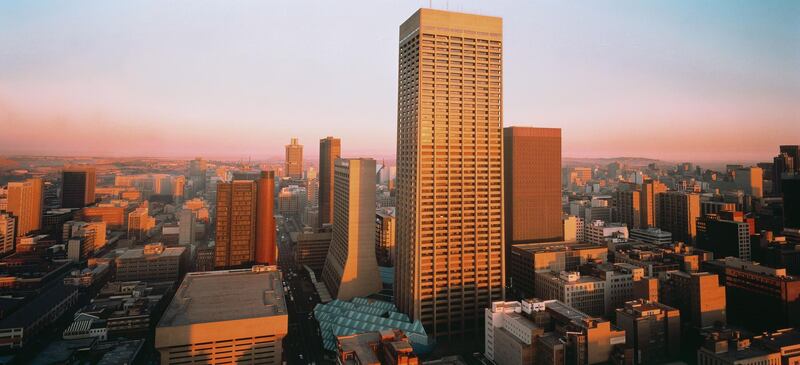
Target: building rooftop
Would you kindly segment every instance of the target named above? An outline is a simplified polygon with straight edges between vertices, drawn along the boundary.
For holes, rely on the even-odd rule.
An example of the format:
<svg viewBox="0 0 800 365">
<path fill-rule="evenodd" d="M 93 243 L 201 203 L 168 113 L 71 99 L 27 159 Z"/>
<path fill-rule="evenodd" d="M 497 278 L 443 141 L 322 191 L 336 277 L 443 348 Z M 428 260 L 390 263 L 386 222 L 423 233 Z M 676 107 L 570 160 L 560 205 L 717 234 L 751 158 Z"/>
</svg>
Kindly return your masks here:
<svg viewBox="0 0 800 365">
<path fill-rule="evenodd" d="M 185 277 L 159 323 L 159 327 L 181 326 L 202 323 L 226 321 L 249 318 L 287 315 L 287 311 L 282 284 L 282 276 L 275 266 L 256 266 L 251 269 L 230 270 L 190 273 Z"/>
<path fill-rule="evenodd" d="M 179 256 L 185 252 L 187 247 L 165 247 L 160 253 L 156 251 L 151 254 L 149 253 L 146 254 L 145 251 L 148 248 L 129 249 L 118 257 L 118 258 L 122 260 L 139 259 L 147 257 L 159 258 L 166 257 L 172 257 Z"/>
<path fill-rule="evenodd" d="M 531 243 L 525 244 L 518 244 L 513 246 L 513 248 L 533 253 L 544 252 L 558 252 L 567 250 L 592 249 L 602 249 L 607 247 L 599 245 L 584 242 L 574 241 L 556 241 L 554 242 Z"/>
</svg>

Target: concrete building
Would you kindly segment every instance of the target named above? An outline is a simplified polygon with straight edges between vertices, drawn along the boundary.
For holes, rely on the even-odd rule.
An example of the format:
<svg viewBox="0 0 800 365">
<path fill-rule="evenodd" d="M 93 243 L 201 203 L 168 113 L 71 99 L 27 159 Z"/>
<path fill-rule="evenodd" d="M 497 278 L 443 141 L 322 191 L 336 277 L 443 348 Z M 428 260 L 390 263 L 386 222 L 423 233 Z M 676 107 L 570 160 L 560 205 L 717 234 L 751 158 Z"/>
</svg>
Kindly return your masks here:
<svg viewBox="0 0 800 365">
<path fill-rule="evenodd" d="M 161 353 L 161 365 L 191 363 L 221 363 L 225 361 L 248 364 L 262 364 L 277 365 L 282 363 L 282 341 L 288 330 L 288 317 L 282 283 L 282 276 L 275 266 L 255 266 L 250 269 L 229 270 L 187 274 L 157 326 L 155 333 L 155 348 Z"/>
<path fill-rule="evenodd" d="M 0 211 L 0 255 L 5 255 L 13 252 L 15 247 L 16 231 L 16 217 L 13 215 L 4 211 Z"/>
<path fill-rule="evenodd" d="M 747 194 L 755 198 L 759 199 L 763 197 L 763 170 L 759 167 L 748 167 L 735 170 L 734 181 L 737 187 L 741 189 Z"/>
<path fill-rule="evenodd" d="M 319 216 L 317 228 L 321 228 L 324 224 L 332 224 L 333 214 L 334 186 L 334 166 L 336 159 L 341 158 L 341 139 L 329 136 L 320 140 L 319 177 Z"/>
<path fill-rule="evenodd" d="M 539 271 L 551 271 L 556 272 L 565 271 L 576 271 L 580 265 L 593 260 L 604 262 L 608 259 L 608 248 L 604 246 L 593 245 L 588 243 L 570 242 L 564 241 L 560 242 L 538 243 L 515 245 L 512 249 L 512 254 L 508 263 L 511 286 L 517 292 L 525 296 L 535 296 L 535 273 Z"/>
<path fill-rule="evenodd" d="M 502 19 L 498 18 L 421 8 L 400 26 L 397 167 L 397 264 L 395 289 L 398 308 L 415 320 L 420 320 L 433 337 L 468 335 L 481 325 L 484 309 L 504 297 L 503 189 L 502 114 Z M 464 68 L 464 72 L 452 72 L 436 66 L 444 63 Z M 450 108 L 458 108 L 461 113 L 449 114 Z M 475 97 L 464 98 L 465 93 L 476 93 Z M 480 62 L 464 61 L 478 57 Z"/>
<path fill-rule="evenodd" d="M 585 242 L 584 227 L 584 219 L 574 216 L 570 215 L 566 216 L 562 219 L 563 227 L 563 237 L 564 241 L 572 241 Z M 509 262 L 510 258 L 506 261 Z"/>
<path fill-rule="evenodd" d="M 114 230 L 127 230 L 128 224 L 128 216 L 134 209 L 133 205 L 124 200 L 113 200 L 106 202 L 98 203 L 97 205 L 83 208 L 76 213 L 75 218 L 85 221 L 102 221 L 106 223 L 108 228 Z"/>
<path fill-rule="evenodd" d="M 642 228 L 657 227 L 657 221 L 656 217 L 658 213 L 657 210 L 656 198 L 660 193 L 664 193 L 668 190 L 667 186 L 659 181 L 655 180 L 646 179 L 641 186 L 640 203 L 640 210 L 641 214 L 640 223 Z"/>
<path fill-rule="evenodd" d="M 289 217 L 300 218 L 305 211 L 307 200 L 307 194 L 306 189 L 296 185 L 291 185 L 281 189 L 278 196 L 278 208 L 281 215 L 285 217 Z"/>
<path fill-rule="evenodd" d="M 303 145 L 298 144 L 298 138 L 293 137 L 288 145 L 285 146 L 285 173 L 287 177 L 297 179 L 303 179 Z"/>
<path fill-rule="evenodd" d="M 375 239 L 376 253 L 379 266 L 394 267 L 396 259 L 395 235 L 396 227 L 396 219 L 393 211 L 379 210 L 376 213 L 375 232 L 376 236 Z"/>
<path fill-rule="evenodd" d="M 294 257 L 298 266 L 307 266 L 317 273 L 321 273 L 325 264 L 332 238 L 332 233 L 329 229 L 325 231 L 309 232 L 302 232 L 297 235 L 297 241 L 295 247 L 295 252 Z"/>
<path fill-rule="evenodd" d="M 625 224 L 629 228 L 633 229 L 642 227 L 641 221 L 642 217 L 641 210 L 641 191 L 633 184 L 622 184 L 616 194 L 616 207 L 620 222 Z"/>
<path fill-rule="evenodd" d="M 221 182 L 217 184 L 216 228 L 215 245 L 215 265 L 216 269 L 245 267 L 254 264 L 277 263 L 276 227 L 274 217 L 274 171 L 262 171 L 255 180 L 235 180 L 228 182 Z"/>
<path fill-rule="evenodd" d="M 146 244 L 142 249 L 129 249 L 124 253 L 116 258 L 116 280 L 121 281 L 175 281 L 179 280 L 187 270 L 189 253 L 186 247 L 165 247 L 162 243 Z"/>
<path fill-rule="evenodd" d="M 743 260 L 750 260 L 752 256 L 751 237 L 755 232 L 755 221 L 751 218 L 745 218 L 741 212 L 722 211 L 717 214 L 708 214 L 697 219 L 697 247 L 712 252 L 715 257 L 722 258 L 730 256 L 737 257 Z"/>
<path fill-rule="evenodd" d="M 719 276 L 721 284 L 725 287 L 728 300 L 727 313 L 731 318 L 735 318 L 752 328 L 758 328 L 762 330 L 784 327 L 788 324 L 800 324 L 800 277 L 788 275 L 785 268 L 777 269 L 760 265 L 759 263 L 740 259 L 733 257 L 708 261 L 703 264 L 704 269 Z M 753 308 L 760 308 L 758 316 L 752 316 Z"/>
<path fill-rule="evenodd" d="M 644 278 L 644 269 L 640 267 L 625 263 L 588 263 L 580 267 L 580 271 L 581 275 L 590 276 L 605 281 L 604 300 L 604 309 L 603 316 L 612 317 L 615 310 L 624 306 L 625 303 L 636 298 L 634 295 L 633 288 L 634 283 Z"/>
<path fill-rule="evenodd" d="M 150 232 L 156 226 L 155 218 L 149 215 L 149 208 L 146 206 L 141 206 L 128 214 L 128 220 L 127 218 L 128 226 L 127 233 L 129 238 L 133 238 L 138 240 L 142 240 L 149 236 Z"/>
<path fill-rule="evenodd" d="M 670 232 L 664 231 L 660 229 L 651 227 L 652 228 L 647 228 L 633 229 L 629 231 L 629 239 L 656 245 L 668 245 L 672 243 L 672 235 Z"/>
<path fill-rule="evenodd" d="M 628 229 L 624 224 L 618 223 L 609 223 L 599 220 L 595 220 L 585 227 L 585 237 L 587 242 L 596 245 L 607 245 L 609 240 L 618 239 L 626 242 L 629 237 Z"/>
<path fill-rule="evenodd" d="M 736 211 L 736 204 L 734 203 L 705 200 L 700 202 L 701 212 L 701 217 L 710 214 L 717 214 L 722 211 Z"/>
<path fill-rule="evenodd" d="M 192 210 L 186 209 L 182 209 L 179 218 L 179 235 L 178 244 L 183 245 L 191 245 L 195 243 L 196 214 Z"/>
<path fill-rule="evenodd" d="M 341 336 L 336 336 L 337 346 L 337 365 L 378 365 L 382 364 L 393 365 L 417 365 L 421 363 L 413 349 L 406 335 L 401 330 L 395 329 Z"/>
<path fill-rule="evenodd" d="M 656 200 L 657 211 L 656 218 L 656 226 L 661 229 L 671 233 L 673 240 L 684 242 L 689 244 L 694 243 L 696 235 L 696 221 L 700 213 L 700 203 L 699 194 L 676 191 L 669 191 L 657 195 Z"/>
<path fill-rule="evenodd" d="M 8 183 L 7 202 L 7 211 L 17 217 L 16 227 L 17 233 L 17 237 L 21 237 L 42 228 L 43 193 L 43 181 L 39 178 L 33 178 L 20 182 L 12 182 Z"/>
<path fill-rule="evenodd" d="M 375 161 L 371 159 L 338 159 L 335 164 L 334 181 L 334 221 L 332 229 L 332 239 L 322 274 L 322 278 L 333 298 L 347 300 L 357 297 L 364 297 L 382 290 L 375 252 Z"/>
<path fill-rule="evenodd" d="M 77 166 L 75 167 L 67 167 L 62 170 L 62 208 L 82 208 L 95 202 L 96 172 L 94 167 L 89 167 Z"/>
<path fill-rule="evenodd" d="M 71 238 L 76 237 L 84 237 L 87 241 L 89 252 L 94 252 L 103 249 L 107 243 L 107 226 L 105 222 L 91 222 L 69 221 L 64 224 L 62 234 L 62 240 L 66 241 Z"/>
<path fill-rule="evenodd" d="M 562 302 L 582 312 L 595 316 L 601 316 L 605 313 L 606 281 L 592 276 L 582 276 L 580 272 L 574 271 L 563 271 L 559 272 L 541 271 L 535 273 L 535 292 L 537 298 L 550 299 L 554 299 Z"/>
<path fill-rule="evenodd" d="M 562 225 L 560 220 L 562 215 L 561 198 L 561 130 L 556 128 L 508 127 L 503 129 L 504 166 L 504 185 L 505 233 L 506 255 L 510 255 L 510 247 L 515 244 L 524 243 L 557 241 L 562 239 Z"/>
<path fill-rule="evenodd" d="M 680 352 L 680 310 L 655 302 L 640 300 L 626 302 L 623 308 L 616 309 L 616 324 L 626 332 L 626 345 L 633 348 L 634 355 L 633 364 L 649 364 L 661 362 L 678 357 Z"/>
<path fill-rule="evenodd" d="M 695 328 L 708 328 L 718 324 L 727 324 L 726 305 L 726 296 L 725 287 L 720 284 L 718 275 L 706 272 L 690 273 L 679 271 L 667 271 L 659 274 L 659 297 L 662 303 L 680 310 L 683 320 Z"/>
<path fill-rule="evenodd" d="M 753 339 L 744 337 L 739 331 L 723 330 L 708 333 L 702 346 L 697 353 L 697 363 L 706 365 L 776 365 L 791 364 L 788 362 L 782 362 L 781 356 L 781 352 L 767 347 L 760 343 L 754 343 Z"/>
</svg>

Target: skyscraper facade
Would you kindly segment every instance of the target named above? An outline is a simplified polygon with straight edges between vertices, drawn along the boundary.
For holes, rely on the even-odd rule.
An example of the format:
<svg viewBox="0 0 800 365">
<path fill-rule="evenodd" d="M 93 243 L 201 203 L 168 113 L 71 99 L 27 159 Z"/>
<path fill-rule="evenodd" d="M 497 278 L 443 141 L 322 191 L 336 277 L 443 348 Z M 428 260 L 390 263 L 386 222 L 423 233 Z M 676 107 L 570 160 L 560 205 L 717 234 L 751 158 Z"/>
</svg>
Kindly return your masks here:
<svg viewBox="0 0 800 365">
<path fill-rule="evenodd" d="M 657 227 L 663 230 L 670 232 L 674 241 L 679 241 L 690 244 L 695 242 L 696 234 L 696 222 L 700 215 L 700 199 L 699 194 L 676 191 L 671 191 L 658 194 L 656 198 L 657 214 Z"/>
<path fill-rule="evenodd" d="M 665 192 L 668 190 L 667 186 L 659 181 L 646 179 L 641 186 L 640 201 L 640 208 L 639 210 L 641 215 L 640 222 L 641 228 L 648 228 L 656 226 L 656 196 L 661 193 Z"/>
<path fill-rule="evenodd" d="M 560 241 L 562 238 L 561 170 L 561 129 L 555 128 L 507 127 L 504 131 L 504 181 L 505 237 L 506 251 L 510 252 L 511 245 L 522 243 Z"/>
<path fill-rule="evenodd" d="M 334 194 L 333 190 L 334 170 L 334 166 L 335 160 L 341 157 L 341 140 L 330 136 L 320 140 L 319 175 L 319 212 L 318 225 L 332 224 Z"/>
<path fill-rule="evenodd" d="M 420 9 L 400 26 L 397 168 L 397 256 L 395 292 L 398 308 L 425 326 L 428 333 L 437 337 L 467 334 L 481 325 L 484 309 L 504 297 L 503 187 L 502 180 L 502 18 L 426 9 Z"/>
<path fill-rule="evenodd" d="M 303 175 L 303 146 L 298 143 L 298 138 L 294 137 L 288 145 L 285 145 L 285 173 L 287 177 L 298 179 L 302 179 Z"/>
<path fill-rule="evenodd" d="M 260 178 L 253 180 L 235 180 L 228 182 L 221 182 L 217 184 L 215 267 L 219 269 L 239 268 L 264 263 L 276 263 L 276 257 L 274 207 L 274 172 L 261 172 Z"/>
<path fill-rule="evenodd" d="M 11 214 L 4 211 L 0 211 L 0 255 L 4 255 L 13 251 L 15 246 L 16 221 L 16 217 Z"/>
<path fill-rule="evenodd" d="M 43 181 L 39 178 L 32 178 L 21 182 L 10 182 L 8 185 L 8 203 L 7 210 L 12 214 L 17 217 L 16 228 L 18 237 L 24 236 L 41 228 L 42 218 L 43 192 Z"/>
<path fill-rule="evenodd" d="M 333 298 L 344 300 L 349 300 L 355 297 L 364 297 L 379 292 L 382 286 L 378 269 L 375 248 L 375 161 L 371 159 L 338 159 L 335 164 L 334 188 L 336 195 L 334 202 L 334 219 L 331 242 L 322 274 L 322 278 Z"/>
<path fill-rule="evenodd" d="M 65 168 L 62 172 L 62 208 L 82 208 L 94 202 L 95 198 L 96 175 L 95 168 L 91 167 L 71 167 Z"/>
</svg>

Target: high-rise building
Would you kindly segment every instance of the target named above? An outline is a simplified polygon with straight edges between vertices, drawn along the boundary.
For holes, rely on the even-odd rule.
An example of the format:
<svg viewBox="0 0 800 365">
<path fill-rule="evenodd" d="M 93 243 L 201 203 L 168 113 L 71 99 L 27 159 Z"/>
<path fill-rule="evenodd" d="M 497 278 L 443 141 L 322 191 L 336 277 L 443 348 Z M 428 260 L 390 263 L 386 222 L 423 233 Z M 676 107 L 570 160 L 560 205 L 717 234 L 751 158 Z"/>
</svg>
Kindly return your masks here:
<svg viewBox="0 0 800 365">
<path fill-rule="evenodd" d="M 378 271 L 375 250 L 375 161 L 371 159 L 338 159 L 335 164 L 334 189 L 336 196 L 334 203 L 334 221 L 332 229 L 332 239 L 322 274 L 322 278 L 333 298 L 349 300 L 355 297 L 365 297 L 381 290 L 382 285 Z"/>
<path fill-rule="evenodd" d="M 738 188 L 742 189 L 745 193 L 755 198 L 763 198 L 763 170 L 758 167 L 748 167 L 735 170 L 735 183 Z"/>
<path fill-rule="evenodd" d="M 68 167 L 63 169 L 62 174 L 62 208 L 82 208 L 95 202 L 96 172 L 94 167 Z"/>
<path fill-rule="evenodd" d="M 128 237 L 141 240 L 148 236 L 150 232 L 155 226 L 155 218 L 149 215 L 149 209 L 147 206 L 143 206 L 136 209 L 128 214 Z"/>
<path fill-rule="evenodd" d="M 221 182 L 217 184 L 216 233 L 216 242 L 215 265 L 218 269 L 227 268 L 235 268 L 255 264 L 276 263 L 277 256 L 275 223 L 274 216 L 274 171 L 262 171 L 259 178 L 255 180 L 234 180 L 230 182 Z"/>
<path fill-rule="evenodd" d="M 189 209 L 185 209 L 180 212 L 179 219 L 179 236 L 178 243 L 181 245 L 190 245 L 194 244 L 195 240 L 196 213 Z"/>
<path fill-rule="evenodd" d="M 621 187 L 616 194 L 616 205 L 618 217 L 620 222 L 625 224 L 630 229 L 634 229 L 642 227 L 641 220 L 642 216 L 641 211 L 641 192 L 636 186 L 628 186 L 627 190 Z"/>
<path fill-rule="evenodd" d="M 0 255 L 4 255 L 13 252 L 15 246 L 16 220 L 17 218 L 13 215 L 4 211 L 0 211 Z"/>
<path fill-rule="evenodd" d="M 400 26 L 397 168 L 397 256 L 395 292 L 398 308 L 415 320 L 421 320 L 427 332 L 436 337 L 464 334 L 478 328 L 482 321 L 484 309 L 504 297 L 504 274 L 502 152 L 502 18 L 427 9 L 420 9 Z"/>
<path fill-rule="evenodd" d="M 646 179 L 641 186 L 640 203 L 641 205 L 639 210 L 641 214 L 640 222 L 641 228 L 656 227 L 656 216 L 657 212 L 656 205 L 656 198 L 659 194 L 667 191 L 667 186 L 659 181 Z"/>
<path fill-rule="evenodd" d="M 12 182 L 8 183 L 8 195 L 7 211 L 17 217 L 16 228 L 18 237 L 24 236 L 34 231 L 41 229 L 43 204 L 43 184 L 41 178 L 34 178 L 19 182 Z"/>
<path fill-rule="evenodd" d="M 616 324 L 626 332 L 626 345 L 631 346 L 634 351 L 633 364 L 643 364 L 658 363 L 678 356 L 680 351 L 680 311 L 676 309 L 657 302 L 651 302 L 639 299 L 634 301 L 626 302 L 624 306 L 616 310 Z"/>
<path fill-rule="evenodd" d="M 720 284 L 718 275 L 705 272 L 688 273 L 681 271 L 667 271 L 659 274 L 659 297 L 661 302 L 672 307 L 679 309 L 684 321 L 689 323 L 695 328 L 707 328 L 720 324 L 725 325 L 727 320 L 726 309 L 726 291 L 724 286 Z"/>
<path fill-rule="evenodd" d="M 155 329 L 155 347 L 160 353 L 161 365 L 193 363 L 205 363 L 218 364 L 228 362 L 243 364 L 277 365 L 282 363 L 282 341 L 288 331 L 288 316 L 282 283 L 282 276 L 275 266 L 255 266 L 251 269 L 204 272 L 187 274 Z"/>
<path fill-rule="evenodd" d="M 783 199 L 784 227 L 787 228 L 800 229 L 800 174 L 792 174 L 794 175 L 784 176 L 781 180 L 781 192 Z"/>
<path fill-rule="evenodd" d="M 318 224 L 320 228 L 323 225 L 332 223 L 334 194 L 333 190 L 334 178 L 334 168 L 335 160 L 341 157 L 341 140 L 330 136 L 320 140 L 319 175 L 319 213 Z"/>
<path fill-rule="evenodd" d="M 298 138 L 292 137 L 289 145 L 285 145 L 285 163 L 286 169 L 285 173 L 287 177 L 297 179 L 303 179 L 303 146 L 298 143 Z"/>
<path fill-rule="evenodd" d="M 671 233 L 673 241 L 679 241 L 690 244 L 693 243 L 696 237 L 696 221 L 700 214 L 700 198 L 698 194 L 678 191 L 669 191 L 657 195 L 656 200 L 656 205 L 657 209 L 656 216 L 656 226 L 661 229 Z"/>
<path fill-rule="evenodd" d="M 561 166 L 561 130 L 557 128 L 508 127 L 503 129 L 504 166 L 504 177 L 505 241 L 507 256 L 510 252 L 510 247 L 515 244 L 524 243 L 557 241 L 562 239 Z"/>
<path fill-rule="evenodd" d="M 396 247 L 395 242 L 396 219 L 393 213 L 381 210 L 376 213 L 375 233 L 376 235 L 376 243 L 375 241 L 377 259 L 380 266 L 390 267 L 394 267 L 396 259 Z"/>
<path fill-rule="evenodd" d="M 189 162 L 189 179 L 192 184 L 192 189 L 195 193 L 204 192 L 206 185 L 206 180 L 207 164 L 205 160 L 201 156 Z"/>
<path fill-rule="evenodd" d="M 781 145 L 779 148 L 780 153 L 785 154 L 792 158 L 793 164 L 792 171 L 796 172 L 800 172 L 800 145 Z"/>
</svg>

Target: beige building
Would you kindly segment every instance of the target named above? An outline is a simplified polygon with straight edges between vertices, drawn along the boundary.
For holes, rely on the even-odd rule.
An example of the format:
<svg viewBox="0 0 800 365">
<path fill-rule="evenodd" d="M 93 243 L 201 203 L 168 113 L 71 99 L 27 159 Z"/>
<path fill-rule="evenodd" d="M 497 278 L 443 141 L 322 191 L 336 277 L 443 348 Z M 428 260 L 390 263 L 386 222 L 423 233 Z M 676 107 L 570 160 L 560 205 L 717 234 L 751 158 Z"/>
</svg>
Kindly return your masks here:
<svg viewBox="0 0 800 365">
<path fill-rule="evenodd" d="M 286 176 L 291 178 L 300 179 L 303 177 L 303 146 L 298 143 L 298 138 L 293 137 L 288 145 L 285 146 L 285 172 Z"/>
<path fill-rule="evenodd" d="M 397 170 L 397 235 L 398 257 L 395 288 L 397 307 L 415 320 L 420 320 L 428 333 L 436 337 L 466 334 L 481 324 L 483 309 L 504 297 L 503 176 L 502 143 L 502 18 L 426 9 L 420 9 L 400 26 L 399 45 L 399 84 Z"/>
<path fill-rule="evenodd" d="M 149 215 L 149 210 L 147 206 L 143 206 L 136 209 L 128 214 L 128 238 L 135 238 L 140 240 L 145 238 L 155 226 L 155 218 Z"/>
<path fill-rule="evenodd" d="M 255 266 L 251 269 L 216 271 L 187 274 L 156 328 L 155 347 L 160 352 L 162 365 L 195 363 L 212 364 L 230 363 L 253 364 L 282 364 L 282 340 L 288 332 L 288 317 L 282 284 L 282 276 L 275 266 Z"/>
<path fill-rule="evenodd" d="M 335 164 L 334 179 L 334 221 L 332 231 L 332 239 L 322 274 L 322 278 L 333 298 L 344 300 L 349 300 L 355 297 L 364 297 L 379 292 L 382 286 L 377 266 L 375 251 L 375 160 L 363 158 L 361 159 L 338 159 Z"/>
<path fill-rule="evenodd" d="M 7 211 L 17 217 L 17 236 L 22 237 L 34 231 L 41 229 L 42 217 L 43 193 L 43 184 L 41 178 L 33 178 L 20 182 L 12 182 L 8 183 L 7 201 Z"/>
<path fill-rule="evenodd" d="M 178 281 L 186 271 L 189 253 L 186 247 L 165 247 L 162 243 L 146 244 L 143 248 L 137 249 L 130 249 L 116 258 L 116 280 L 121 281 L 133 281 L 137 280 L 146 281 Z"/>
</svg>

